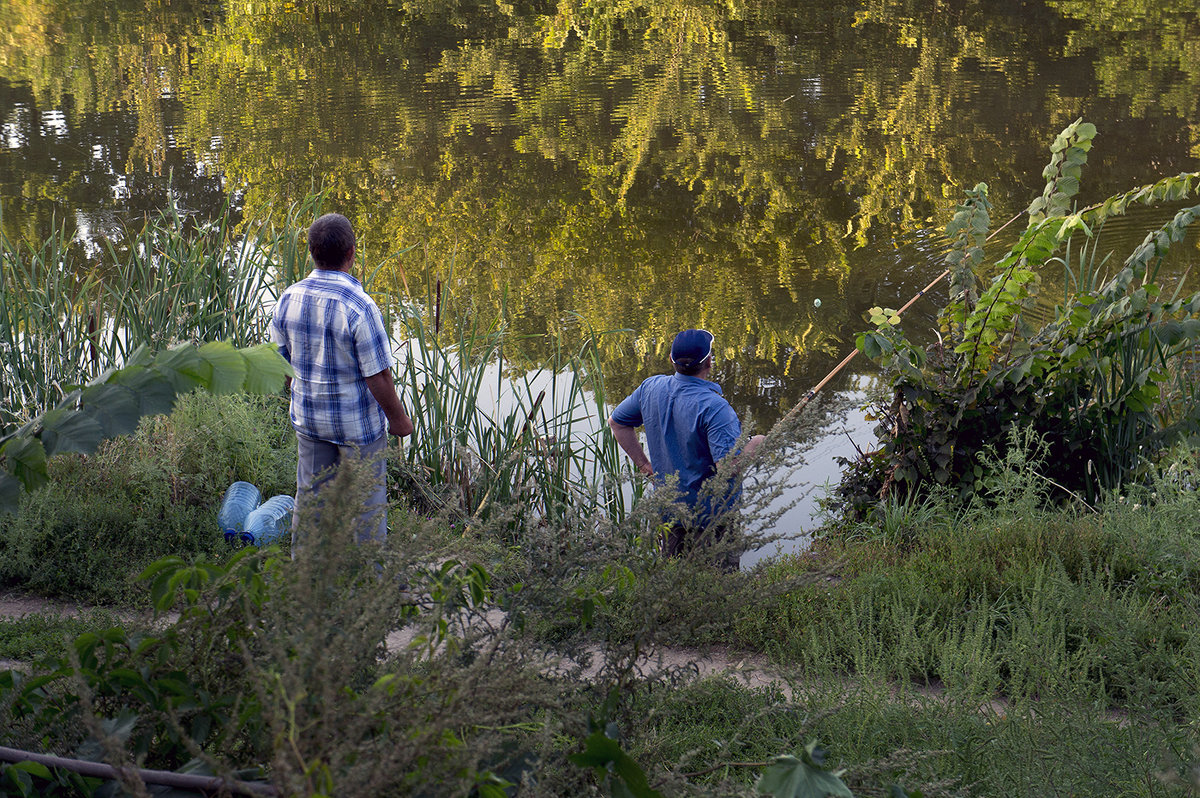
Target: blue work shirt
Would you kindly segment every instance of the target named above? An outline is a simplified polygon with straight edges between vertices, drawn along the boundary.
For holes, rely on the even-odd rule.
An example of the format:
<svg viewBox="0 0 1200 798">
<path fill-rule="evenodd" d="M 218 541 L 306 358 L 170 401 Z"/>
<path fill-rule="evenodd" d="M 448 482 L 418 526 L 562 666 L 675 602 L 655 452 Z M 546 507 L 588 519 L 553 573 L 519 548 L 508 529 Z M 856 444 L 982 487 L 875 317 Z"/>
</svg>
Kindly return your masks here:
<svg viewBox="0 0 1200 798">
<path fill-rule="evenodd" d="M 612 418 L 618 425 L 630 427 L 644 426 L 648 455 L 656 475 L 661 478 L 676 473 L 682 500 L 695 507 L 703 483 L 716 472 L 716 463 L 732 450 L 741 432 L 740 423 L 733 409 L 723 396 L 720 386 L 708 380 L 676 373 L 672 375 L 657 375 L 646 380 L 612 412 Z M 710 515 L 712 508 L 706 507 L 703 515 Z"/>
</svg>

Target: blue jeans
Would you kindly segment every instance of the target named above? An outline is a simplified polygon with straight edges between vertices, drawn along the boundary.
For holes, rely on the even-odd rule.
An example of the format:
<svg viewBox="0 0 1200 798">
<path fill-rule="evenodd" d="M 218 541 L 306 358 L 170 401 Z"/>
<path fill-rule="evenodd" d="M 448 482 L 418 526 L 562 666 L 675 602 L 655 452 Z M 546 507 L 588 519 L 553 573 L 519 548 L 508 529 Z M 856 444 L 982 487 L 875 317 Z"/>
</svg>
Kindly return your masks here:
<svg viewBox="0 0 1200 798">
<path fill-rule="evenodd" d="M 298 435 L 298 456 L 296 508 L 293 517 L 292 542 L 294 548 L 297 544 L 296 521 L 306 500 L 317 493 L 323 483 L 333 476 L 339 463 L 344 459 L 355 458 L 371 462 L 376 482 L 366 506 L 366 512 L 357 520 L 356 539 L 359 543 L 370 541 L 382 542 L 387 536 L 386 454 L 387 434 L 373 442 L 361 445 L 341 445 Z"/>
</svg>

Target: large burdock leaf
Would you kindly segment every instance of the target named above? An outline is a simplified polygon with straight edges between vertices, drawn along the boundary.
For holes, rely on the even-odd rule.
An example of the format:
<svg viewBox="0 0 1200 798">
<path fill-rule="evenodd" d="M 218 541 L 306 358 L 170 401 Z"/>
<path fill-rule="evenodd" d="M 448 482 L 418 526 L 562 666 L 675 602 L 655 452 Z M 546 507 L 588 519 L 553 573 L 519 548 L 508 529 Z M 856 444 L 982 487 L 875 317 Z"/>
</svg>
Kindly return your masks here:
<svg viewBox="0 0 1200 798">
<path fill-rule="evenodd" d="M 239 350 L 247 366 L 244 388 L 246 392 L 254 394 L 270 394 L 278 392 L 283 387 L 285 378 L 293 375 L 292 367 L 278 352 L 276 345 L 271 343 Z"/>
<path fill-rule="evenodd" d="M 23 492 L 37 488 L 49 479 L 47 456 L 66 452 L 91 453 L 107 438 L 132 432 L 144 416 L 170 412 L 178 395 L 198 388 L 217 393 L 245 392 L 264 394 L 277 392 L 293 371 L 272 343 L 241 350 L 221 341 L 198 347 L 185 343 L 151 358 L 147 350 L 139 349 L 122 369 L 112 369 L 85 387 L 72 389 L 56 407 L 0 439 L 0 513 L 16 512 Z"/>
<path fill-rule="evenodd" d="M 154 360 L 153 367 L 161 371 L 170 381 L 177 393 L 185 393 L 198 387 L 207 386 L 212 373 L 212 366 L 201 358 L 196 348 L 189 345 L 180 345 L 159 354 Z"/>
<path fill-rule="evenodd" d="M 42 423 L 41 438 L 48 456 L 67 452 L 90 453 L 98 447 L 104 436 L 104 430 L 100 423 L 90 416 L 61 406 L 45 414 Z"/>
<path fill-rule="evenodd" d="M 16 511 L 25 488 L 18 479 L 6 473 L 0 472 L 0 512 L 10 513 Z"/>
<path fill-rule="evenodd" d="M 135 430 L 141 418 L 140 405 L 132 390 L 125 386 L 113 383 L 99 385 L 91 385 L 83 389 L 80 396 L 80 412 L 96 420 L 100 425 L 106 438 L 130 433 Z"/>
<path fill-rule="evenodd" d="M 852 793 L 836 774 L 820 769 L 794 756 L 782 755 L 774 758 L 771 765 L 761 775 L 756 785 L 756 791 L 761 794 L 784 798 L 854 798 Z"/>
<path fill-rule="evenodd" d="M 26 434 L 19 434 L 6 441 L 0 449 L 0 457 L 3 461 L 5 469 L 28 488 L 35 488 L 48 481 L 47 458 L 45 449 L 40 439 Z"/>
<path fill-rule="evenodd" d="M 225 340 L 205 344 L 199 350 L 200 357 L 211 368 L 207 388 L 211 393 L 221 395 L 241 391 L 246 380 L 248 370 L 247 361 L 239 350 Z"/>
<path fill-rule="evenodd" d="M 109 379 L 111 383 L 121 385 L 131 389 L 139 403 L 139 411 L 143 416 L 169 413 L 173 409 L 177 395 L 172 382 L 165 378 L 161 372 L 155 369 L 138 366 L 131 366 L 114 373 Z"/>
</svg>

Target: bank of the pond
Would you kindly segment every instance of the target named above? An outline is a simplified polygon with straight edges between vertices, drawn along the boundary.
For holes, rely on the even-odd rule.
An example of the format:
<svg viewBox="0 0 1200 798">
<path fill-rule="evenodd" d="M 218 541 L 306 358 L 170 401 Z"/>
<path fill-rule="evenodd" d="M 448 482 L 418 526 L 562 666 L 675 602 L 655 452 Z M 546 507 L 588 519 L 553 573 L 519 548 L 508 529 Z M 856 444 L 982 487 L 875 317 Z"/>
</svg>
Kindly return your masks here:
<svg viewBox="0 0 1200 798">
<path fill-rule="evenodd" d="M 286 730 L 289 693 L 259 692 L 253 676 L 275 673 L 293 690 L 314 689 L 312 673 L 321 673 L 321 702 L 304 710 L 319 733 L 304 738 L 304 756 L 329 762 L 330 780 L 349 794 L 389 794 L 489 773 L 536 780 L 543 795 L 596 790 L 594 775 L 565 758 L 584 749 L 589 717 L 602 713 L 620 731 L 621 747 L 663 795 L 731 795 L 750 790 L 773 757 L 818 739 L 856 795 L 884 795 L 893 783 L 926 795 L 1183 795 L 1200 736 L 1188 721 L 1200 707 L 1200 626 L 1193 622 L 1200 599 L 1200 500 L 1193 489 L 1196 458 L 1181 452 L 1153 481 L 1090 508 L 1048 505 L 1042 465 L 1025 462 L 1003 474 L 1004 490 L 966 507 L 948 499 L 886 505 L 868 521 L 826 525 L 806 553 L 768 558 L 738 574 L 721 574 L 699 561 L 663 561 L 649 541 L 585 532 L 570 519 L 499 536 L 488 526 L 450 527 L 451 515 L 397 508 L 386 566 L 406 575 L 420 601 L 409 604 L 374 580 L 358 586 L 332 555 L 327 571 L 307 572 L 286 558 L 245 570 L 257 555 L 227 550 L 214 522 L 220 494 L 233 478 L 248 478 L 269 492 L 291 490 L 295 451 L 282 399 L 192 395 L 170 416 L 148 420 L 134 436 L 112 441 L 93 456 L 56 459 L 50 485 L 28 497 L 19 516 L 3 521 L 3 587 L 145 609 L 156 592 L 136 575 L 165 556 L 183 558 L 166 569 L 197 592 L 167 626 L 106 630 L 105 618 L 36 618 L 0 625 L 5 656 L 36 672 L 39 656 L 59 657 L 63 675 L 75 671 L 60 642 L 66 634 L 81 657 L 105 640 L 105 658 L 83 662 L 86 678 L 113 713 L 134 712 L 153 730 L 167 697 L 172 673 L 187 672 L 208 695 L 193 710 L 225 718 L 194 744 L 231 769 L 266 763 L 275 783 L 306 791 L 267 729 Z M 437 694 L 462 696 L 432 715 L 412 716 L 425 692 L 374 695 L 369 685 L 396 679 L 409 686 L 431 678 Z M 147 763 L 179 768 L 191 755 L 164 727 Z M 408 774 L 408 787 L 340 765 L 363 753 Z M 27 733 L 47 734 L 36 712 L 8 730 L 5 743 L 38 744 Z M 89 732 L 73 720 L 49 737 L 62 754 Z M 221 715 L 230 702 L 256 706 L 257 720 Z M 357 726 L 361 714 L 379 713 L 396 733 Z M 380 658 L 378 643 L 401 630 L 409 643 Z M 146 675 L 148 687 L 121 686 L 131 673 Z M 410 758 L 377 753 L 394 741 Z M 439 735 L 450 730 L 461 748 L 451 750 Z M 566 663 L 547 681 L 546 663 Z M 232 733 L 247 747 L 227 747 Z"/>
</svg>

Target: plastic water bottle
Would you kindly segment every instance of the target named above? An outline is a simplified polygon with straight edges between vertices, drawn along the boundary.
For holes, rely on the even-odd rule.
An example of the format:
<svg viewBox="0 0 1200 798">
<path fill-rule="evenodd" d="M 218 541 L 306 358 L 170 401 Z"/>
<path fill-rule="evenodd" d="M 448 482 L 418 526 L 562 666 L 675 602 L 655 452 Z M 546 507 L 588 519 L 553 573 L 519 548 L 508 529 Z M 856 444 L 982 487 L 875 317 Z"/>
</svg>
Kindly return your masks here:
<svg viewBox="0 0 1200 798">
<path fill-rule="evenodd" d="M 232 543 L 237 540 L 244 531 L 246 520 L 250 513 L 258 507 L 261 499 L 261 492 L 255 485 L 244 481 L 236 481 L 230 485 L 225 494 L 218 515 L 218 522 L 223 531 L 226 542 Z"/>
<path fill-rule="evenodd" d="M 240 537 L 242 541 L 248 544 L 259 546 L 271 545 L 290 533 L 292 512 L 294 508 L 294 498 L 289 495 L 276 495 L 265 502 L 246 517 L 245 528 Z"/>
</svg>

